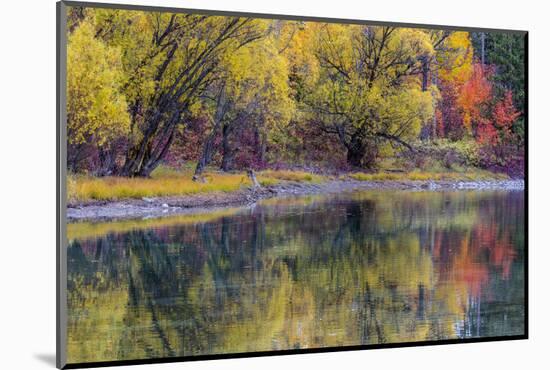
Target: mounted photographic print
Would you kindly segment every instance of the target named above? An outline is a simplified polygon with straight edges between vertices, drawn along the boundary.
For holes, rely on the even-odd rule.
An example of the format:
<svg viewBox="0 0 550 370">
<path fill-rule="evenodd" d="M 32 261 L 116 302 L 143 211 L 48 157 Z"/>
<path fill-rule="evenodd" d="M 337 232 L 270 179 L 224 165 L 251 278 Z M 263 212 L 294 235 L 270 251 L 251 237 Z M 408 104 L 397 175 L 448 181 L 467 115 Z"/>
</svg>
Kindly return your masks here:
<svg viewBox="0 0 550 370">
<path fill-rule="evenodd" d="M 527 65 L 527 32 L 440 26 L 61 1 L 58 5 L 58 299 L 57 366 L 66 368 L 486 341 L 527 338 L 527 221 L 526 217 Z"/>
</svg>

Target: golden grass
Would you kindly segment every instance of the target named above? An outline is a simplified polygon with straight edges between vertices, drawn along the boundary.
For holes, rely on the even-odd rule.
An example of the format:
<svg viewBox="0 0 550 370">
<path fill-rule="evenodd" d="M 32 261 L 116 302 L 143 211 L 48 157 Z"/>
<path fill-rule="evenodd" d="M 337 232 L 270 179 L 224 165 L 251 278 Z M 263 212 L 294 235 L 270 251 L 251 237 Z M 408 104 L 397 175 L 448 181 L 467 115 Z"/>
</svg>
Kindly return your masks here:
<svg viewBox="0 0 550 370">
<path fill-rule="evenodd" d="M 69 223 L 67 226 L 67 236 L 69 240 L 77 239 L 82 240 L 104 236 L 113 233 L 122 233 L 134 230 L 167 227 L 171 226 L 195 224 L 209 222 L 213 221 L 222 217 L 233 215 L 240 209 L 236 208 L 226 208 L 224 209 L 187 215 L 179 215 L 170 217 L 133 220 L 125 220 L 106 222 L 91 222 Z"/>
<path fill-rule="evenodd" d="M 73 203 L 93 200 L 106 201 L 111 201 L 134 198 L 189 195 L 201 193 L 218 192 L 230 192 L 238 190 L 245 186 L 251 186 L 251 182 L 244 172 L 236 173 L 222 173 L 211 171 L 204 173 L 205 182 L 192 182 L 192 169 L 187 169 L 180 171 L 164 166 L 160 166 L 152 173 L 150 178 L 97 177 L 81 175 L 69 175 L 67 180 L 68 200 Z M 281 181 L 289 181 L 319 183 L 325 181 L 325 177 L 302 171 L 283 171 L 268 170 L 257 173 L 257 179 L 263 187 L 277 184 Z"/>
<path fill-rule="evenodd" d="M 361 181 L 426 181 L 430 180 L 439 181 L 476 181 L 499 180 L 505 180 L 510 178 L 506 174 L 498 173 L 494 173 L 489 171 L 478 169 L 473 169 L 473 170 L 441 172 L 433 172 L 415 171 L 398 173 L 392 172 L 366 173 L 357 173 L 349 174 L 349 177 Z"/>
<path fill-rule="evenodd" d="M 204 174 L 205 182 L 192 182 L 192 168 L 187 168 L 181 171 L 161 166 L 152 173 L 151 178 L 95 177 L 83 175 L 69 175 L 67 180 L 68 198 L 69 203 L 85 202 L 93 200 L 104 201 L 111 201 L 134 198 L 191 195 L 200 193 L 219 192 L 233 192 L 252 184 L 244 172 L 236 173 L 224 173 L 209 171 Z M 507 179 L 508 176 L 477 169 L 462 169 L 453 171 L 416 171 L 400 173 L 392 172 L 364 173 L 355 173 L 342 176 L 362 181 L 413 181 L 440 180 L 461 181 Z M 315 183 L 321 183 L 330 179 L 328 177 L 303 171 L 277 170 L 265 170 L 257 173 L 258 180 L 262 186 L 268 186 L 275 185 L 283 181 Z"/>
<path fill-rule="evenodd" d="M 234 174 L 228 174 L 208 173 L 204 175 L 206 182 L 194 182 L 190 173 L 169 172 L 167 169 L 165 174 L 153 174 L 151 178 L 135 178 L 107 177 L 99 178 L 87 176 L 69 176 L 68 183 L 68 198 L 70 202 L 93 200 L 116 200 L 134 198 L 185 195 L 213 192 L 233 192 L 244 186 L 251 186 L 250 181 L 244 173 Z"/>
<path fill-rule="evenodd" d="M 303 171 L 279 170 L 266 170 L 258 173 L 258 180 L 261 184 L 263 180 L 264 181 L 277 183 L 277 180 L 290 181 L 301 182 L 320 183 L 326 181 L 327 177 Z"/>
</svg>

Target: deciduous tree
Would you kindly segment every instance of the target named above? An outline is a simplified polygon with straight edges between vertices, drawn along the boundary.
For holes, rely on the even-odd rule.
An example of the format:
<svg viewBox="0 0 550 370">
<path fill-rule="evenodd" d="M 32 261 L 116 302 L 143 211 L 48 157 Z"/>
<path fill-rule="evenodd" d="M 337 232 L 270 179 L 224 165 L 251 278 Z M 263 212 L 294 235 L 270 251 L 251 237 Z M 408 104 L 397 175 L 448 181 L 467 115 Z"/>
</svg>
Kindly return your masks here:
<svg viewBox="0 0 550 370">
<path fill-rule="evenodd" d="M 418 76 L 423 66 L 416 56 L 433 53 L 433 48 L 426 33 L 413 29 L 401 29 L 390 27 L 368 27 L 326 24 L 321 27 L 314 50 L 320 66 L 320 75 L 316 85 L 308 94 L 306 103 L 322 131 L 337 135 L 342 145 L 346 148 L 348 164 L 358 167 L 374 167 L 378 146 L 385 141 L 411 149 L 406 139 L 415 137 L 419 132 L 421 124 L 433 115 L 432 95 L 431 91 L 423 91 Z"/>
<path fill-rule="evenodd" d="M 98 36 L 109 42 L 123 46 L 125 52 L 123 61 L 125 70 L 129 77 L 125 87 L 130 106 L 132 135 L 124 164 L 119 173 L 126 176 L 148 176 L 163 158 L 171 144 L 177 127 L 185 122 L 185 117 L 190 111 L 200 95 L 216 77 L 215 72 L 224 56 L 261 37 L 265 32 L 262 21 L 245 18 L 207 16 L 188 14 L 178 14 L 108 10 L 96 12 Z"/>
<path fill-rule="evenodd" d="M 112 143 L 121 137 L 127 135 L 130 130 L 130 118 L 127 111 L 127 102 L 125 96 L 120 92 L 125 79 L 121 59 L 121 52 L 119 48 L 107 46 L 104 42 L 96 38 L 94 28 L 90 21 L 85 21 L 78 26 L 68 39 L 67 66 L 67 106 L 68 162 L 69 169 L 73 171 L 77 170 L 81 161 L 90 154 L 90 147 L 98 151 L 103 160 L 97 172 L 107 172 L 112 169 L 114 159 L 111 155 Z"/>
<path fill-rule="evenodd" d="M 271 29 L 267 35 L 258 42 L 250 43 L 229 54 L 225 55 L 219 65 L 217 79 L 203 94 L 203 112 L 210 118 L 211 126 L 211 132 L 203 146 L 203 152 L 198 162 L 195 172 L 195 178 L 199 177 L 205 167 L 210 161 L 212 154 L 214 137 L 218 134 L 222 134 L 222 168 L 225 172 L 233 168 L 232 158 L 235 145 L 240 145 L 238 138 L 234 137 L 246 125 L 257 133 L 260 142 L 257 155 L 260 162 L 265 161 L 265 153 L 269 132 L 279 129 L 283 129 L 293 113 L 294 103 L 290 96 L 290 91 L 288 83 L 288 63 L 279 50 L 279 44 L 275 34 L 276 30 Z"/>
</svg>

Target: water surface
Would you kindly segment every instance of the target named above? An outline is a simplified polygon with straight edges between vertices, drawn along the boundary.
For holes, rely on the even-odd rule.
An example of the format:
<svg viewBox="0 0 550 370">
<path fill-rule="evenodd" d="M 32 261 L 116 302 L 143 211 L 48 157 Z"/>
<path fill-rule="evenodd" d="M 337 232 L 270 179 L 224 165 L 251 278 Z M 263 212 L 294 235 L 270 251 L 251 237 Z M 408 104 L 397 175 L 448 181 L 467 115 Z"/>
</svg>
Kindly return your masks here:
<svg viewBox="0 0 550 370">
<path fill-rule="evenodd" d="M 69 224 L 68 271 L 68 359 L 69 363 L 340 346 L 524 334 L 524 192 L 488 191 L 434 192 L 380 191 L 266 200 L 252 208 L 223 210 L 206 215 L 182 216 L 170 219 L 134 221 L 103 224 Z"/>
</svg>

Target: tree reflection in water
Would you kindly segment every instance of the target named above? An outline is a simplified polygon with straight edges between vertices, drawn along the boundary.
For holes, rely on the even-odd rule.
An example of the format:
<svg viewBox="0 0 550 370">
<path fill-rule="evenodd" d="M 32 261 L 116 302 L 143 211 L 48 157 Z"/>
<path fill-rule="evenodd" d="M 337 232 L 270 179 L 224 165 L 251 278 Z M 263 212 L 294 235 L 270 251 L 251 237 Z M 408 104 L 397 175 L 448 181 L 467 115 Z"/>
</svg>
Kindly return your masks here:
<svg viewBox="0 0 550 370">
<path fill-rule="evenodd" d="M 68 252 L 68 356 L 69 362 L 85 362 L 352 345 L 524 334 L 524 322 L 524 195 L 520 192 L 360 192 L 341 195 L 272 199 L 254 207 L 182 223 L 159 220 L 154 226 L 140 221 L 118 233 L 115 225 L 73 225 Z M 97 230 L 112 230 L 101 234 Z"/>
</svg>

